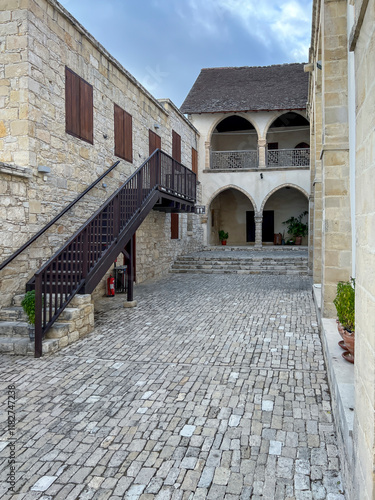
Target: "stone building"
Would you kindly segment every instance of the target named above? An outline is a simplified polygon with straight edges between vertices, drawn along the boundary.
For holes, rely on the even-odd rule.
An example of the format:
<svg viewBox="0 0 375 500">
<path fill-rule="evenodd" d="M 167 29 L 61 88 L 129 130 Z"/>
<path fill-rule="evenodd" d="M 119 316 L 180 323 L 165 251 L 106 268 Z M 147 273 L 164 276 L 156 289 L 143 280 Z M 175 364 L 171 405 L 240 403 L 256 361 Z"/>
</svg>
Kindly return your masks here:
<svg viewBox="0 0 375 500">
<path fill-rule="evenodd" d="M 0 262 L 4 261 L 118 160 L 118 165 L 40 238 L 0 271 L 0 307 L 10 307 L 14 293 L 24 293 L 26 283 L 34 274 L 71 236 L 145 161 L 155 149 L 159 148 L 190 170 L 196 168 L 199 133 L 171 101 L 156 99 L 116 60 L 55 0 L 8 0 L 0 4 L 0 216 Z M 166 273 L 178 254 L 201 248 L 201 226 L 199 217 L 192 212 L 192 204 L 184 211 L 184 205 L 172 202 L 168 210 L 151 211 L 136 232 L 136 276 L 138 282 Z M 104 294 L 103 283 L 95 293 Z"/>
<path fill-rule="evenodd" d="M 286 64 L 263 67 L 215 68 L 203 69 L 182 105 L 181 110 L 199 131 L 199 177 L 202 187 L 202 202 L 206 210 L 204 242 L 210 245 L 218 244 L 218 230 L 229 232 L 228 245 L 260 245 L 274 242 L 274 234 L 281 233 L 288 237 L 283 221 L 307 211 L 310 191 L 309 154 L 310 131 L 306 113 L 308 79 L 301 64 Z M 307 237 L 302 243 L 307 245 Z"/>
<path fill-rule="evenodd" d="M 338 431 L 342 465 L 344 472 L 346 496 L 347 500 L 372 499 L 375 495 L 374 469 L 375 421 L 374 404 L 375 384 L 375 351 L 372 321 L 375 316 L 375 208 L 374 193 L 375 157 L 375 4 L 374 0 L 313 0 L 312 34 L 309 63 L 304 69 L 310 73 L 308 113 L 311 126 L 311 217 L 313 229 L 310 244 L 313 254 L 314 295 L 321 318 L 322 335 L 329 372 L 331 392 L 335 403 L 334 417 Z M 336 313 L 333 303 L 338 281 L 346 281 L 355 276 L 355 366 L 342 361 L 335 321 Z"/>
</svg>

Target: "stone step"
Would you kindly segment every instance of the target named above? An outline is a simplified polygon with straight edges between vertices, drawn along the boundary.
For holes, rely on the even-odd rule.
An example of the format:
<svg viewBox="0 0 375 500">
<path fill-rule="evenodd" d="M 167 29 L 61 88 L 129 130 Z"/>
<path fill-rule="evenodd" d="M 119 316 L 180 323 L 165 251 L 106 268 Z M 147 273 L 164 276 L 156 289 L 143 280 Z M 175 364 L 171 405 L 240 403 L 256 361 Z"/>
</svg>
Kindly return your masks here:
<svg viewBox="0 0 375 500">
<path fill-rule="evenodd" d="M 14 307 L 9 307 L 1 309 L 0 312 L 0 321 L 27 321 L 27 316 L 22 307 L 20 306 L 12 306 Z"/>
<path fill-rule="evenodd" d="M 213 268 L 209 269 L 197 269 L 187 268 L 173 269 L 173 268 L 169 271 L 172 273 L 197 273 L 208 274 L 256 274 L 279 275 L 308 275 L 308 269 L 282 269 L 274 270 L 276 269 L 251 269 L 231 270 L 217 269 Z"/>
<path fill-rule="evenodd" d="M 197 267 L 210 267 L 233 268 L 241 268 L 256 267 L 265 268 L 278 267 L 287 268 L 291 267 L 290 264 L 281 262 L 277 263 L 251 262 L 227 262 L 205 261 L 199 262 L 194 261 L 188 262 L 190 261 L 182 262 L 177 260 L 173 265 L 174 266 Z M 307 266 L 307 263 L 299 262 L 298 263 L 294 263 L 293 267 L 297 266 L 302 268 Z"/>
<path fill-rule="evenodd" d="M 6 354 L 34 356 L 35 347 L 34 346 L 34 341 L 30 341 L 28 338 L 12 337 L 0 337 L 0 354 Z M 50 354 L 59 351 L 59 343 L 58 339 L 43 339 L 43 355 Z"/>
<path fill-rule="evenodd" d="M 0 337 L 28 337 L 29 333 L 28 332 L 28 323 L 25 321 L 0 321 Z"/>
</svg>

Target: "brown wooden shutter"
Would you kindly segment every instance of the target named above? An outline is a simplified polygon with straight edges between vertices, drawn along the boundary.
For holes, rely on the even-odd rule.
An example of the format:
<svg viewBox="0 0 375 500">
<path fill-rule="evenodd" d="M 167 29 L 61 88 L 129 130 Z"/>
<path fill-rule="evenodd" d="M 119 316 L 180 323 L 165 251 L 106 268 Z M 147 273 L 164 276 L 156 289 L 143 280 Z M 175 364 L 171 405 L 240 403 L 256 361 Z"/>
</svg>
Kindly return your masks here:
<svg viewBox="0 0 375 500">
<path fill-rule="evenodd" d="M 133 161 L 132 150 L 132 116 L 121 108 L 118 105 L 114 104 L 114 128 L 115 150 L 115 155 L 128 161 L 131 162 Z"/>
<path fill-rule="evenodd" d="M 66 66 L 65 71 L 65 100 L 66 122 L 66 132 L 77 137 L 93 144 L 93 87 Z"/>
<path fill-rule="evenodd" d="M 79 80 L 80 88 L 80 138 L 93 144 L 93 87 L 87 82 L 80 78 Z"/>
<path fill-rule="evenodd" d="M 80 137 L 80 87 L 79 80 L 76 74 L 66 67 L 65 70 L 65 101 L 66 123 L 66 132 L 75 136 Z"/>
<path fill-rule="evenodd" d="M 171 239 L 178 239 L 179 237 L 179 214 L 177 213 L 171 213 Z"/>
<path fill-rule="evenodd" d="M 130 161 L 128 162 L 133 162 L 132 147 L 132 116 L 124 110 L 124 129 L 125 151 L 125 160 Z"/>
<path fill-rule="evenodd" d="M 115 155 L 122 158 L 125 158 L 124 135 L 123 110 L 118 106 L 114 103 L 114 131 L 115 151 Z"/>
<path fill-rule="evenodd" d="M 197 176 L 198 172 L 198 152 L 193 147 L 192 149 L 192 170 Z"/>
<path fill-rule="evenodd" d="M 181 136 L 173 130 L 172 133 L 172 158 L 179 162 L 181 162 Z"/>
<path fill-rule="evenodd" d="M 149 157 L 155 150 L 156 149 L 161 149 L 161 137 L 155 133 L 151 130 L 149 130 Z"/>
</svg>

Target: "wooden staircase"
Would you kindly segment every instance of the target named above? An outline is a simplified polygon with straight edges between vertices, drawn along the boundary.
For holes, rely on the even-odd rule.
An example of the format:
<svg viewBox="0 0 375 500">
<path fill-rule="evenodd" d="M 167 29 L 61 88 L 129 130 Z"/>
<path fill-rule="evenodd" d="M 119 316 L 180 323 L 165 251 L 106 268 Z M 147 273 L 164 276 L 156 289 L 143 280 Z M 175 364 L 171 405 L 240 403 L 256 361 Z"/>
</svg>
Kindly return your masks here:
<svg viewBox="0 0 375 500">
<path fill-rule="evenodd" d="M 27 290 L 35 289 L 35 357 L 40 357 L 49 345 L 42 340 L 52 336 L 54 340 L 62 338 L 61 332 L 64 328 L 55 324 L 76 295 L 90 295 L 109 269 L 118 255 L 123 252 L 127 263 L 128 273 L 128 301 L 133 301 L 133 235 L 148 214 L 153 209 L 168 212 L 193 212 L 196 199 L 196 174 L 160 150 L 156 150 L 125 182 L 47 262 L 39 269 L 27 284 Z M 0 335 L 6 350 L 6 343 L 11 353 L 11 345 L 15 354 L 19 343 L 8 339 L 22 337 L 23 344 L 27 341 L 24 318 L 19 310 L 20 302 L 18 298 L 10 309 L 3 311 L 3 335 L 0 324 Z M 11 256 L 0 268 L 3 268 L 15 257 Z M 51 333 L 51 328 L 60 328 L 58 332 Z M 19 249 L 14 255 L 20 254 Z"/>
</svg>

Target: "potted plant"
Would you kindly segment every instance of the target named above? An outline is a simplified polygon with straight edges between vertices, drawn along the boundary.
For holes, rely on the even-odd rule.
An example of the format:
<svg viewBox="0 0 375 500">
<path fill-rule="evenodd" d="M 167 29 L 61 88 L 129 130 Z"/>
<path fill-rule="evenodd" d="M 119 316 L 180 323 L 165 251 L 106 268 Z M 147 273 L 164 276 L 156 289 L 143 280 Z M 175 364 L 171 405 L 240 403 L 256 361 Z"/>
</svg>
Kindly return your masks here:
<svg viewBox="0 0 375 500">
<path fill-rule="evenodd" d="M 336 296 L 333 302 L 336 308 L 338 320 L 338 329 L 341 336 L 342 336 L 344 345 L 340 342 L 338 344 L 349 352 L 343 354 L 343 356 L 347 361 L 354 362 L 355 327 L 355 281 L 352 277 L 349 281 L 338 283 Z"/>
<path fill-rule="evenodd" d="M 306 236 L 308 233 L 308 224 L 301 221 L 308 213 L 308 211 L 304 211 L 297 217 L 293 216 L 287 220 L 282 223 L 287 225 L 287 233 L 294 238 L 293 239 L 295 245 L 301 245 L 302 241 L 302 237 Z"/>
<path fill-rule="evenodd" d="M 21 303 L 21 305 L 28 318 L 29 328 L 29 337 L 32 342 L 35 338 L 35 290 L 27 291 L 24 298 Z"/>
<path fill-rule="evenodd" d="M 225 230 L 220 230 L 219 233 L 219 240 L 220 240 L 222 245 L 226 245 L 226 244 L 228 237 L 228 232 L 223 231 Z"/>
</svg>

